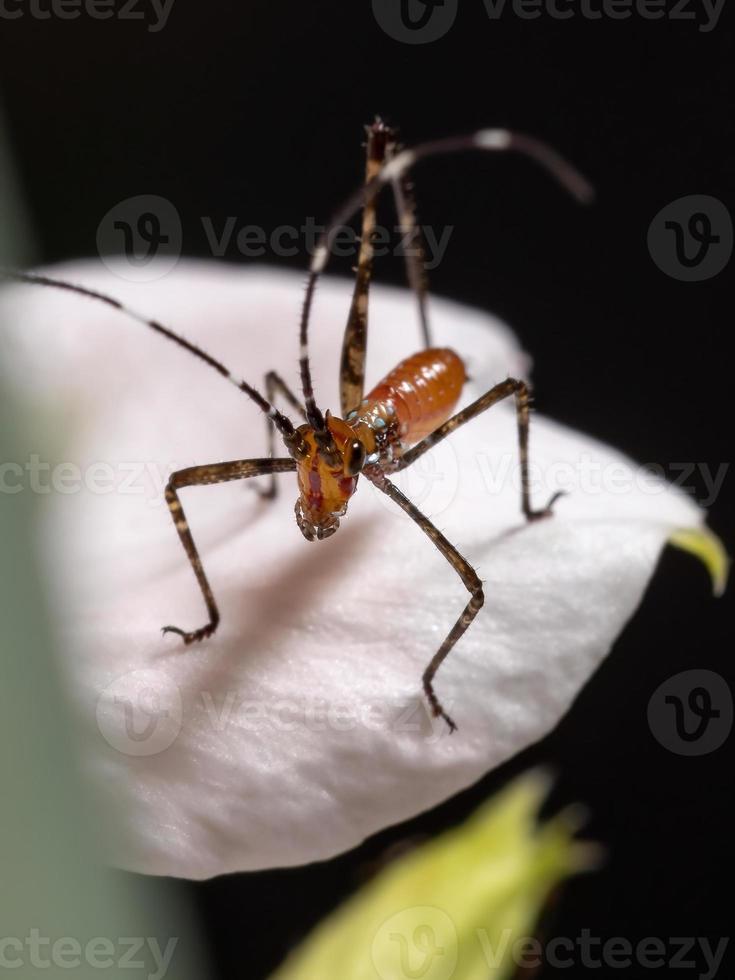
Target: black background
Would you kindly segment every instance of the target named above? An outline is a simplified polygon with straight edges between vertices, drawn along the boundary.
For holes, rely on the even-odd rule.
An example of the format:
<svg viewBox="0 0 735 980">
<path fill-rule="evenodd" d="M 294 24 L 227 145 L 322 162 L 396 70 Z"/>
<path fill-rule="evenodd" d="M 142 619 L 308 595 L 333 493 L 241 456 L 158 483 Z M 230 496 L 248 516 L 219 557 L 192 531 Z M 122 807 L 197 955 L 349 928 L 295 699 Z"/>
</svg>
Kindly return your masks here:
<svg viewBox="0 0 735 980">
<path fill-rule="evenodd" d="M 665 276 L 646 250 L 646 229 L 661 207 L 686 194 L 712 194 L 733 210 L 732 38 L 724 15 L 715 30 L 703 34 L 693 21 L 519 19 L 509 11 L 491 23 L 480 0 L 465 0 L 448 35 L 432 43 L 412 46 L 390 39 L 377 25 L 368 2 L 176 2 L 165 29 L 153 34 L 142 21 L 0 19 L 2 98 L 24 190 L 44 261 L 95 253 L 96 225 L 114 203 L 137 194 L 160 194 L 172 201 L 182 217 L 186 253 L 208 254 L 199 216 L 209 215 L 218 227 L 228 215 L 267 228 L 327 217 L 356 182 L 362 170 L 361 126 L 379 112 L 401 125 L 406 143 L 494 124 L 523 130 L 552 142 L 590 177 L 599 192 L 594 207 L 579 209 L 531 165 L 516 158 L 470 156 L 426 163 L 417 178 L 422 222 L 455 226 L 449 250 L 432 279 L 435 291 L 491 309 L 509 320 L 535 358 L 536 400 L 541 411 L 619 446 L 640 462 L 705 462 L 715 469 L 730 460 L 732 361 L 726 346 L 732 321 L 732 264 L 713 281 L 687 284 Z M 386 831 L 355 851 L 320 866 L 181 884 L 201 912 L 212 957 L 223 977 L 264 978 L 303 933 L 364 879 L 389 845 L 451 826 L 517 771 L 539 761 L 551 764 L 559 775 L 550 806 L 581 799 L 592 810 L 588 835 L 607 844 L 610 857 L 605 870 L 568 885 L 555 911 L 554 934 L 576 937 L 584 927 L 600 937 L 729 936 L 732 929 L 732 739 L 711 755 L 686 760 L 665 750 L 652 736 L 646 721 L 647 702 L 661 681 L 682 670 L 706 666 L 732 681 L 733 634 L 728 599 L 713 602 L 705 573 L 692 558 L 668 550 L 640 609 L 604 665 L 553 734 L 460 796 L 404 826 Z M 710 524 L 733 547 L 732 474 L 710 510 Z M 377 276 L 400 283 L 400 263 L 383 261 Z M 600 969 L 596 976 L 636 975 L 636 971 Z M 279 261 L 305 269 L 305 256 Z"/>
</svg>

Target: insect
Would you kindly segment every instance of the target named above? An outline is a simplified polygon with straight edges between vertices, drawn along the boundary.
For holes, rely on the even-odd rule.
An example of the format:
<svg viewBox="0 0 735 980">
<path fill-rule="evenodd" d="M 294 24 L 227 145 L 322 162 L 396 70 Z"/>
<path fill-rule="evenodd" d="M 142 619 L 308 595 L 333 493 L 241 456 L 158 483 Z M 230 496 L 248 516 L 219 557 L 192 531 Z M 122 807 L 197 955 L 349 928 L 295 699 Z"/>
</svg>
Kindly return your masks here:
<svg viewBox="0 0 735 980">
<path fill-rule="evenodd" d="M 520 152 L 540 164 L 582 203 L 593 195 L 587 181 L 551 148 L 528 136 L 496 128 L 425 143 L 408 150 L 400 148 L 396 131 L 378 119 L 367 128 L 366 180 L 328 223 L 312 256 L 300 323 L 300 375 L 303 404 L 274 370 L 265 376 L 265 396 L 251 384 L 232 375 L 226 366 L 173 330 L 130 309 L 104 293 L 30 272 L 2 272 L 5 278 L 66 290 L 107 304 L 189 351 L 247 395 L 267 418 L 270 455 L 266 458 L 233 460 L 189 467 L 172 473 L 164 493 L 177 533 L 194 573 L 207 610 L 207 623 L 193 630 L 167 625 L 162 632 L 178 634 L 187 645 L 204 639 L 216 632 L 221 616 L 179 496 L 184 488 L 266 476 L 268 483 L 258 488 L 266 498 L 277 495 L 277 474 L 297 473 L 296 523 L 307 541 L 327 539 L 337 531 L 361 476 L 389 498 L 422 530 L 454 569 L 469 594 L 468 602 L 423 672 L 423 689 L 433 715 L 443 718 L 452 732 L 456 727 L 434 690 L 435 673 L 484 605 L 482 581 L 461 553 L 391 480 L 390 475 L 408 467 L 454 431 L 505 398 L 515 399 L 521 473 L 521 511 L 529 522 L 549 516 L 558 493 L 541 510 L 531 507 L 528 470 L 529 390 L 525 382 L 511 377 L 496 385 L 464 409 L 455 413 L 466 379 L 464 362 L 452 349 L 432 347 L 427 309 L 427 285 L 409 171 L 424 158 L 470 150 Z M 392 189 L 404 242 L 409 284 L 417 299 L 424 349 L 402 361 L 377 385 L 365 393 L 365 366 L 368 326 L 368 297 L 373 266 L 377 199 L 386 186 Z M 326 268 L 335 233 L 362 210 L 362 226 L 354 290 L 343 341 L 340 372 L 340 416 L 321 411 L 316 402 L 309 358 L 309 323 L 317 281 Z M 274 405 L 278 396 L 303 420 L 297 424 Z M 275 456 L 275 438 L 281 439 L 287 455 Z"/>
</svg>

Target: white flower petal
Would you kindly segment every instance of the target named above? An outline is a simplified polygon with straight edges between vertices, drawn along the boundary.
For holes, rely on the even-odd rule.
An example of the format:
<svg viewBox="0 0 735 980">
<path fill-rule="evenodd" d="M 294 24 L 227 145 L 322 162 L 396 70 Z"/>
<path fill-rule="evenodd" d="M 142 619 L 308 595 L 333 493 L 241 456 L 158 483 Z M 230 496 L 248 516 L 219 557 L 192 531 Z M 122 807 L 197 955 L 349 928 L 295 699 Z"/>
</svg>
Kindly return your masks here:
<svg viewBox="0 0 735 980">
<path fill-rule="evenodd" d="M 87 760 L 99 788 L 123 799 L 124 838 L 116 840 L 115 860 L 133 870 L 200 878 L 231 871 L 297 864 L 329 857 L 455 793 L 553 728 L 638 605 L 662 547 L 674 529 L 700 527 L 703 515 L 683 494 L 644 475 L 619 453 L 535 414 L 530 442 L 536 507 L 557 487 L 568 488 L 553 519 L 526 526 L 520 516 L 513 406 L 503 404 L 461 430 L 397 481 L 472 562 L 485 582 L 486 606 L 438 673 L 435 689 L 460 726 L 454 736 L 427 714 L 421 694 L 421 672 L 466 602 L 467 594 L 454 571 L 413 523 L 364 480 L 336 537 L 308 544 L 294 525 L 295 479 L 286 473 L 276 503 L 263 502 L 243 484 L 185 490 L 181 497 L 224 617 L 216 636 L 193 649 L 159 633 L 164 623 L 193 628 L 205 622 L 202 600 L 162 500 L 162 484 L 173 467 L 265 454 L 265 426 L 256 408 L 201 363 L 97 303 L 30 287 L 12 288 L 2 302 L 20 383 L 59 420 L 51 436 L 89 481 L 93 462 L 112 466 L 118 491 L 50 494 L 39 535 L 63 620 L 71 688 L 91 732 Z M 182 262 L 164 281 L 131 285 L 90 263 L 56 269 L 55 274 L 110 292 L 198 341 L 255 385 L 273 367 L 297 387 L 297 323 L 303 283 L 299 276 Z M 490 316 L 446 302 L 432 302 L 437 341 L 465 355 L 474 380 L 468 397 L 509 375 L 523 373 L 526 360 L 509 331 Z M 418 346 L 417 318 L 409 295 L 376 288 L 371 300 L 370 383 Z M 321 405 L 337 411 L 337 368 L 350 285 L 332 280 L 321 285 L 312 329 L 316 389 Z"/>
</svg>

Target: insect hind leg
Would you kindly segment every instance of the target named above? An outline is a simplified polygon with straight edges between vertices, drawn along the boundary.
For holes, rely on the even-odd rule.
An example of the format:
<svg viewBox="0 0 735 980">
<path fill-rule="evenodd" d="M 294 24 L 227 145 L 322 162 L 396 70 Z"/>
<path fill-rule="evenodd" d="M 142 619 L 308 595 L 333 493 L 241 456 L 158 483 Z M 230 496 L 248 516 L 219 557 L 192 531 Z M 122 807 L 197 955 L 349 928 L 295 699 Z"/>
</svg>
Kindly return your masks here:
<svg viewBox="0 0 735 980">
<path fill-rule="evenodd" d="M 421 229 L 417 221 L 417 213 L 413 185 L 408 176 L 404 175 L 392 181 L 392 191 L 399 222 L 407 280 L 410 288 L 416 297 L 422 342 L 425 349 L 429 349 L 433 346 L 428 316 L 428 278 L 426 272 L 425 246 Z"/>
</svg>

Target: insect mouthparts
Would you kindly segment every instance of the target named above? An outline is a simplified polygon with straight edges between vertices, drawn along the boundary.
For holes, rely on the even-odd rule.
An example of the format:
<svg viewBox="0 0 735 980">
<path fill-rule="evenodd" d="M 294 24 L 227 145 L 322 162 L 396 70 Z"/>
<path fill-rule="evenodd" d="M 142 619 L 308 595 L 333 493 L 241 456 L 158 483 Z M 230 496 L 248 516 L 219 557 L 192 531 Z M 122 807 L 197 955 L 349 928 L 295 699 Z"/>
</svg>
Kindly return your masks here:
<svg viewBox="0 0 735 980">
<path fill-rule="evenodd" d="M 300 497 L 296 502 L 294 510 L 297 524 L 303 535 L 307 541 L 322 540 L 332 536 L 338 529 L 340 525 L 340 517 L 335 514 L 331 515 L 321 523 L 314 523 L 304 512 L 301 499 Z"/>
</svg>

